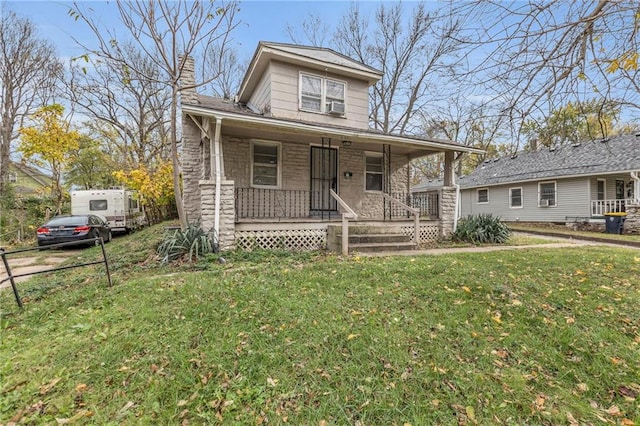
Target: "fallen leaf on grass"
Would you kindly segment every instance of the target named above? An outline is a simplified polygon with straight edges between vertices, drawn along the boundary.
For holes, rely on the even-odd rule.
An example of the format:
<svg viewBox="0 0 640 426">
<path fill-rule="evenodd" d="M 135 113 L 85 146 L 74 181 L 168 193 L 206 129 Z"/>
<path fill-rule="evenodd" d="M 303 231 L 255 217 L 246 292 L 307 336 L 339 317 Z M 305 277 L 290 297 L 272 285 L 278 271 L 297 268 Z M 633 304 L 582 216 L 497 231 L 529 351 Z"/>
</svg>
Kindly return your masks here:
<svg viewBox="0 0 640 426">
<path fill-rule="evenodd" d="M 612 416 L 621 416 L 622 414 L 618 406 L 614 405 L 613 405 L 606 410 L 605 410 L 607 414 L 611 415 Z"/>
<path fill-rule="evenodd" d="M 58 384 L 61 380 L 61 378 L 56 378 L 47 384 L 41 386 L 40 389 L 40 395 L 44 395 L 46 394 Z"/>
<path fill-rule="evenodd" d="M 92 412 L 88 410 L 82 410 L 80 411 L 70 418 L 56 418 L 57 425 L 58 424 L 71 424 L 76 422 L 82 418 L 85 417 L 89 417 L 93 416 L 93 412 Z"/>
<path fill-rule="evenodd" d="M 359 337 L 359 334 L 349 334 L 347 338 L 347 340 L 351 340 L 356 338 Z"/>
</svg>

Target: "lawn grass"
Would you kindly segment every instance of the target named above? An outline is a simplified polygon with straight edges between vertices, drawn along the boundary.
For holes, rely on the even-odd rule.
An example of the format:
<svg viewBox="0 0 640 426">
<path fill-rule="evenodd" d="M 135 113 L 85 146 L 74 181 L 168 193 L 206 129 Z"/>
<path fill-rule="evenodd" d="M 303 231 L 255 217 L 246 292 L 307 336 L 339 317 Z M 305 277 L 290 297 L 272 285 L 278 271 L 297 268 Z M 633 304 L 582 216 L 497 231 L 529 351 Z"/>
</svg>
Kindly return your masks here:
<svg viewBox="0 0 640 426">
<path fill-rule="evenodd" d="M 322 254 L 228 253 L 223 264 L 214 255 L 193 266 L 159 267 L 152 257 L 152 245 L 161 233 L 149 229 L 106 246 L 113 264 L 115 287 L 109 288 L 98 266 L 23 284 L 20 289 L 30 298 L 21 312 L 7 290 L 0 293 L 0 424 L 15 421 L 38 424 L 73 421 L 79 424 L 358 424 L 362 425 L 485 424 L 629 424 L 640 421 L 640 313 L 640 252 L 630 249 L 587 247 L 554 250 L 538 249 L 432 256 L 369 258 L 343 258 Z M 81 256 L 98 256 L 95 248 Z"/>
</svg>

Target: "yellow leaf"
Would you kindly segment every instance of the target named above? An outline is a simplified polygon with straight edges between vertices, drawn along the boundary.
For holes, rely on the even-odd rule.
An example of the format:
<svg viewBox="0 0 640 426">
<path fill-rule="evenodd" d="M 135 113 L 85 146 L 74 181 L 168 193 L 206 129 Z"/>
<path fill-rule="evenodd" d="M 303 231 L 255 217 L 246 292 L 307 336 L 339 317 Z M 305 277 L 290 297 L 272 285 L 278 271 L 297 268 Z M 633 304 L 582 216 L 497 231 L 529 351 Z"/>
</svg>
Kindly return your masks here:
<svg viewBox="0 0 640 426">
<path fill-rule="evenodd" d="M 472 292 L 470 288 L 466 286 L 463 286 L 462 288 L 464 292 L 469 293 L 471 293 Z"/>
<path fill-rule="evenodd" d="M 347 338 L 347 340 L 351 340 L 356 338 L 359 337 L 359 334 L 349 334 Z"/>
<path fill-rule="evenodd" d="M 475 411 L 473 407 L 469 406 L 468 405 L 465 409 L 468 419 L 474 422 L 475 422 Z"/>
</svg>

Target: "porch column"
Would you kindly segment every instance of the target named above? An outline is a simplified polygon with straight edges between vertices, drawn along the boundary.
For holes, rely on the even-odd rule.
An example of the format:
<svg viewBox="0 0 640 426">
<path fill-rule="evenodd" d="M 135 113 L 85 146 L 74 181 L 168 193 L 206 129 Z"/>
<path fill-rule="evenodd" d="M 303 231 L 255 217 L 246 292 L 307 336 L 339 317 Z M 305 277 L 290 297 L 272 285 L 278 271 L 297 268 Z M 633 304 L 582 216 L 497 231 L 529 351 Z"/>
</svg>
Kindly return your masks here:
<svg viewBox="0 0 640 426">
<path fill-rule="evenodd" d="M 454 185 L 454 152 L 452 151 L 445 152 L 444 176 L 444 181 L 443 183 L 445 187 L 449 187 Z"/>
<path fill-rule="evenodd" d="M 453 231 L 456 214 L 456 188 L 453 186 L 444 186 L 439 192 L 439 202 L 440 224 L 440 236 L 444 238 L 448 237 Z"/>
</svg>

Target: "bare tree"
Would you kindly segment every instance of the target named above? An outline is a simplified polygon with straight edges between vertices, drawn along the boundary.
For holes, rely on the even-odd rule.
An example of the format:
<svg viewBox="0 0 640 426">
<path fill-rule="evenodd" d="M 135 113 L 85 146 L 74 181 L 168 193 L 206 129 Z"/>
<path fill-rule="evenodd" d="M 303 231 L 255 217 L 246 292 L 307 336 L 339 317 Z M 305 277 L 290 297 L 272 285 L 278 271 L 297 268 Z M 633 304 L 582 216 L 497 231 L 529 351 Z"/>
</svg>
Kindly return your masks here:
<svg viewBox="0 0 640 426">
<path fill-rule="evenodd" d="M 206 80 L 187 87 L 180 83 L 189 56 L 209 51 L 212 46 L 226 46 L 233 29 L 237 26 L 236 15 L 238 8 L 236 1 L 220 3 L 182 0 L 169 2 L 148 0 L 125 1 L 117 0 L 116 5 L 122 22 L 131 39 L 151 58 L 162 72 L 161 77 L 145 75 L 145 71 L 135 63 L 126 62 L 122 53 L 123 39 L 116 35 L 115 31 L 102 28 L 99 24 L 99 20 L 91 15 L 90 10 L 82 8 L 80 3 L 74 3 L 71 15 L 85 22 L 96 36 L 99 48 L 91 49 L 84 43 L 77 41 L 90 52 L 98 57 L 118 62 L 131 71 L 132 77 L 159 82 L 167 86 L 171 92 L 170 113 L 170 140 L 175 198 L 180 223 L 183 230 L 188 225 L 183 203 L 180 181 L 180 166 L 178 154 L 178 105 L 180 93 L 207 83 L 218 76 L 210 74 Z"/>
<path fill-rule="evenodd" d="M 4 10 L 0 19 L 0 106 L 2 121 L 0 129 L 0 193 L 4 192 L 4 187 L 8 174 L 8 169 L 12 142 L 17 139 L 17 130 L 22 127 L 25 119 L 37 108 L 47 103 L 51 95 L 55 91 L 57 79 L 61 76 L 62 65 L 56 56 L 52 45 L 37 35 L 35 26 L 30 20 L 20 17 L 10 10 Z"/>
<path fill-rule="evenodd" d="M 98 140 L 105 141 L 124 169 L 129 170 L 137 168 L 140 164 L 148 165 L 153 164 L 156 160 L 169 158 L 167 139 L 169 117 L 165 114 L 170 108 L 170 92 L 167 86 L 159 82 L 162 77 L 156 63 L 136 46 L 129 43 L 123 43 L 120 53 L 124 57 L 114 60 L 109 58 L 94 60 L 88 57 L 84 57 L 89 63 L 77 62 L 72 68 L 69 89 L 69 97 L 80 113 L 92 119 L 85 124 Z M 138 78 L 122 63 L 135 63 L 138 69 L 150 78 Z"/>
<path fill-rule="evenodd" d="M 639 20 L 640 6 L 637 1 L 568 2 L 560 0 L 508 2 L 495 1 L 454 3 L 453 13 L 461 18 L 468 17 L 465 24 L 466 36 L 474 41 L 466 57 L 471 67 L 466 80 L 474 86 L 483 88 L 483 95 L 502 106 L 504 113 L 518 133 L 527 120 L 545 115 L 570 101 L 578 102 L 597 97 L 601 98 L 604 106 L 611 100 L 627 109 L 640 109 L 640 91 L 638 69 L 638 55 L 640 51 Z M 602 138 L 607 136 L 607 130 L 604 126 L 598 130 Z"/>
<path fill-rule="evenodd" d="M 325 20 L 320 16 L 311 12 L 304 21 L 300 22 L 299 26 L 292 24 L 287 24 L 285 31 L 292 42 L 298 44 L 309 44 L 318 47 L 327 47 L 327 38 L 330 33 L 330 29 Z"/>
<path fill-rule="evenodd" d="M 219 76 L 204 87 L 216 96 L 226 99 L 231 99 L 238 93 L 242 78 L 247 66 L 239 60 L 237 52 L 229 46 L 216 46 L 211 47 L 205 56 L 205 68 L 210 75 L 214 75 Z M 205 80 L 208 76 L 201 76 L 201 80 Z"/>
<path fill-rule="evenodd" d="M 379 6 L 371 20 L 360 12 L 359 5 L 354 3 L 339 23 L 334 39 L 337 50 L 366 64 L 382 70 L 384 76 L 374 87 L 370 101 L 370 120 L 374 128 L 388 133 L 411 134 L 419 131 L 420 121 L 415 119 L 418 111 L 426 111 L 448 95 L 444 81 L 450 80 L 457 63 L 456 53 L 462 44 L 459 39 L 460 23 L 449 15 L 441 15 L 436 12 L 429 13 L 423 2 L 415 6 L 410 17 L 405 16 L 402 3 Z"/>
</svg>

